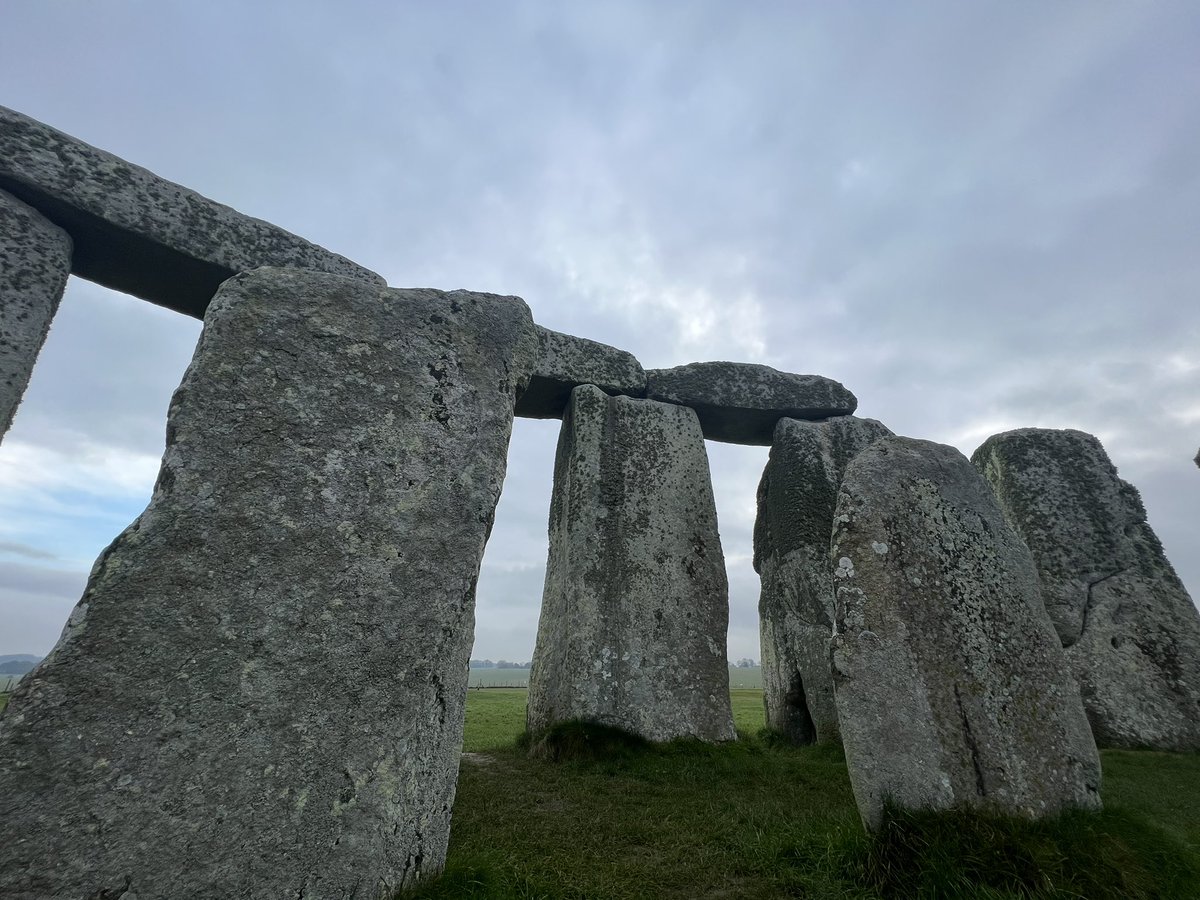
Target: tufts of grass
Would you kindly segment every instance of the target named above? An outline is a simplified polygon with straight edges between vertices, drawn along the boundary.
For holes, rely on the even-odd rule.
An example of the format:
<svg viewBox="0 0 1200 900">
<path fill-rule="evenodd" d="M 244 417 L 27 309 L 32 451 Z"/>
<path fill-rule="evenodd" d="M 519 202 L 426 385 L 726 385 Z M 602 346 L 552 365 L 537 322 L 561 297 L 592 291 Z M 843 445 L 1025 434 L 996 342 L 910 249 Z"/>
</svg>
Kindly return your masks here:
<svg viewBox="0 0 1200 900">
<path fill-rule="evenodd" d="M 1100 813 L 1076 811 L 1037 821 L 960 810 L 940 812 L 887 809 L 881 829 L 868 842 L 861 860 L 862 882 L 884 897 L 1080 898 L 1091 900 L 1142 900 L 1193 897 L 1200 888 L 1200 860 L 1168 832 L 1129 812 L 1114 809 Z"/>
<path fill-rule="evenodd" d="M 613 760 L 645 754 L 651 745 L 646 739 L 622 729 L 600 723 L 578 720 L 558 722 L 537 734 L 524 733 L 518 738 L 517 746 L 525 750 L 531 758 L 553 762 L 586 760 L 590 761 Z"/>
<path fill-rule="evenodd" d="M 615 738 L 609 752 L 596 752 L 608 739 L 581 725 L 557 735 L 559 746 L 576 745 L 552 765 L 516 745 L 524 724 L 524 692 L 481 691 L 472 693 L 467 708 L 467 750 L 485 747 L 486 763 L 466 758 L 461 766 L 446 873 L 400 896 L 408 898 L 484 900 L 663 900 L 703 898 L 837 898 L 855 900 L 890 898 L 1061 898 L 1200 898 L 1200 754 L 1104 752 L 1106 810 L 1098 814 L 1073 813 L 1039 822 L 957 813 L 889 812 L 884 829 L 872 836 L 864 832 L 854 803 L 843 754 L 837 746 L 794 747 L 763 730 L 760 693 L 733 692 L 734 711 L 741 738 L 736 744 L 708 745 L 689 740 L 635 747 Z"/>
</svg>

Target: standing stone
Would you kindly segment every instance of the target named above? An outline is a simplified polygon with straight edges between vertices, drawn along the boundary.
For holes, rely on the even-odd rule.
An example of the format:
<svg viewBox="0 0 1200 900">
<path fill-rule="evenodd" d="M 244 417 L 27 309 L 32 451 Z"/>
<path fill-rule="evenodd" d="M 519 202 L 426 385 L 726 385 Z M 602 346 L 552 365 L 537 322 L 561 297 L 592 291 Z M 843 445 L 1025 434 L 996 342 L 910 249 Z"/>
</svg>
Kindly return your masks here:
<svg viewBox="0 0 1200 900">
<path fill-rule="evenodd" d="M 529 689 L 527 725 L 532 733 L 559 721 L 579 719 L 617 726 L 657 742 L 690 735 L 708 741 L 734 740 L 727 667 L 728 587 L 704 442 L 695 413 L 686 407 L 609 395 L 587 384 L 574 390 L 566 411 L 557 451 L 549 531 L 550 543 L 544 595 Z"/>
<path fill-rule="evenodd" d="M 762 576 L 759 606 L 764 702 L 767 726 L 799 744 L 840 739 L 829 659 L 829 646 L 833 628 L 834 590 L 830 564 L 830 540 L 837 494 L 845 468 L 853 458 L 875 440 L 892 433 L 878 421 L 844 416 L 817 423 L 783 418 L 776 427 L 770 455 L 758 489 L 758 512 L 754 533 L 754 568 Z"/>
<path fill-rule="evenodd" d="M 832 654 L 837 708 L 852 784 L 860 812 L 870 829 L 879 826 L 887 799 L 906 809 L 972 807 L 992 812 L 1040 818 L 1070 807 L 1099 808 L 1100 762 L 1076 687 L 1039 594 L 1037 576 L 1030 553 L 1004 520 L 986 483 L 956 449 L 924 441 L 892 437 L 875 442 L 848 465 L 838 497 L 832 543 L 837 604 Z"/>
<path fill-rule="evenodd" d="M 476 578 L 503 479 L 515 395 L 537 356 L 529 309 L 518 299 L 463 292 L 388 290 L 359 280 L 295 270 L 262 269 L 228 280 L 210 307 L 195 356 L 171 404 L 162 468 L 149 507 L 101 556 L 54 652 L 21 682 L 0 722 L 0 896 L 7 898 L 380 898 L 443 866 L 461 741 Z"/>
<path fill-rule="evenodd" d="M 1075 430 L 1030 429 L 1014 430 L 988 438 L 971 459 L 992 486 L 1006 519 L 1031 549 L 1038 571 L 1045 603 L 1076 677 L 1097 743 L 1103 747 L 1149 747 L 1166 750 L 1200 750 L 1200 616 L 1147 521 L 1137 489 L 1121 479 L 1097 438 Z"/>
<path fill-rule="evenodd" d="M 72 242 L 69 236 L 38 213 L 7 193 L 0 191 L 0 439 L 7 432 L 27 385 L 35 362 L 60 301 L 71 269 Z"/>
</svg>

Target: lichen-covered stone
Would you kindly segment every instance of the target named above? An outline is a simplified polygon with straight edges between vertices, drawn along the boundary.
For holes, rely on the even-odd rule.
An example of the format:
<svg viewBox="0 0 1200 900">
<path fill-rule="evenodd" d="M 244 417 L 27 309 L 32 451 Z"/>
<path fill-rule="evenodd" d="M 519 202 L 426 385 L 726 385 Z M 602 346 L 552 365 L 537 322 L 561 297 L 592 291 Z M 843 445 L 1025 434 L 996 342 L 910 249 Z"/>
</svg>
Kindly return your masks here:
<svg viewBox="0 0 1200 900">
<path fill-rule="evenodd" d="M 579 719 L 620 727 L 657 742 L 690 735 L 707 741 L 734 740 L 727 667 L 728 588 L 704 441 L 694 412 L 684 407 L 609 395 L 590 385 L 576 388 L 564 416 L 556 459 L 549 532 L 550 544 L 543 601 L 529 689 L 527 725 L 533 733 L 559 721 Z"/>
<path fill-rule="evenodd" d="M 72 244 L 68 235 L 31 208 L 5 192 L 0 191 L 0 438 L 7 432 L 28 383 L 34 364 L 58 307 L 70 271 Z"/>
<path fill-rule="evenodd" d="M 227 281 L 212 304 L 194 358 L 171 404 L 162 468 L 149 507 L 102 555 L 57 647 L 19 686 L 0 722 L 0 896 L 7 898 L 380 898 L 443 866 L 460 748 L 476 579 L 503 477 L 515 395 L 533 367 L 537 342 L 528 308 L 518 299 L 463 292 L 394 291 L 350 279 L 295 270 L 261 270 Z"/>
<path fill-rule="evenodd" d="M 1135 488 L 1120 478 L 1097 438 L 1080 431 L 1029 428 L 989 437 L 971 457 L 992 487 L 1007 520 L 1028 545 L 1037 565 L 1044 599 L 1080 688 L 1097 743 L 1103 747 L 1148 747 L 1170 750 L 1200 750 L 1200 614 L 1165 556 Z"/>
<path fill-rule="evenodd" d="M 705 437 L 717 441 L 754 445 L 770 445 L 776 423 L 782 418 L 816 420 L 852 414 L 858 405 L 855 396 L 837 381 L 820 376 L 785 373 L 764 365 L 718 361 L 693 363 L 673 368 L 648 370 L 646 396 L 651 399 L 688 406 L 697 412 Z"/>
<path fill-rule="evenodd" d="M 0 187 L 32 206 L 68 232 L 74 241 L 73 272 L 81 277 L 199 318 L 220 284 L 233 274 L 264 266 L 288 266 L 359 278 L 382 285 L 383 279 L 362 267 L 270 223 L 247 216 L 15 111 L 0 106 Z"/>
<path fill-rule="evenodd" d="M 640 363 L 632 354 L 598 342 L 557 332 L 538 326 L 540 351 L 538 361 L 528 387 L 518 400 L 515 412 L 517 416 L 533 418 L 561 418 L 574 388 L 582 384 L 592 384 L 609 394 L 644 397 L 646 389 L 646 375 Z"/>
<path fill-rule="evenodd" d="M 845 416 L 817 423 L 783 418 L 776 426 L 769 459 L 758 489 L 758 512 L 754 533 L 754 567 L 761 577 L 759 609 L 764 702 L 767 726 L 802 744 L 817 741 L 837 741 L 839 732 L 829 662 L 834 606 L 833 579 L 830 568 L 830 540 L 837 494 L 846 465 L 877 438 L 892 434 L 878 421 Z"/>
<path fill-rule="evenodd" d="M 999 813 L 1041 818 L 1070 807 L 1099 808 L 1100 762 L 1077 689 L 1039 594 L 1037 576 L 1029 551 L 1006 523 L 988 487 L 966 458 L 954 448 L 908 438 L 884 437 L 859 454 L 846 469 L 837 501 L 832 548 L 837 604 L 831 656 L 839 721 L 856 802 L 869 828 L 878 826 L 887 799 L 905 809 L 971 807 Z"/>
</svg>

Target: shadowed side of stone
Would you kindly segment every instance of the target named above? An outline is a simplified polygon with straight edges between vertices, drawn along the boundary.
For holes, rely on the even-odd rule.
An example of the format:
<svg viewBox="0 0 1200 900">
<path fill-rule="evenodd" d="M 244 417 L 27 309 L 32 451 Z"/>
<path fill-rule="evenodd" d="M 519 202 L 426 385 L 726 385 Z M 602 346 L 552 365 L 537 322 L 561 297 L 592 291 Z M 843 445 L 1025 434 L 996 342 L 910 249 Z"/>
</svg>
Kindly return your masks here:
<svg viewBox="0 0 1200 900">
<path fill-rule="evenodd" d="M 461 292 L 387 290 L 356 280 L 293 270 L 264 269 L 229 280 L 209 309 L 195 356 L 170 406 L 166 452 L 151 504 L 102 555 L 57 647 L 19 686 L 0 722 L 0 894 L 6 898 L 85 897 L 379 898 L 443 866 L 460 748 L 476 579 L 504 473 L 514 399 L 536 358 L 536 337 L 528 309 L 519 299 Z"/>
<path fill-rule="evenodd" d="M 1028 545 L 1036 562 L 1044 599 L 1080 688 L 1097 743 L 1101 746 L 1179 750 L 1200 750 L 1200 615 L 1149 525 L 1137 490 L 1121 479 L 1097 438 L 1075 430 L 1021 429 L 989 437 L 971 457 L 992 487 L 1007 520 Z"/>
<path fill-rule="evenodd" d="M 574 388 L 582 384 L 591 384 L 610 394 L 643 397 L 646 390 L 646 375 L 640 363 L 632 354 L 601 343 L 560 333 L 538 326 L 540 353 L 528 387 L 518 399 L 515 412 L 517 416 L 533 418 L 561 418 Z"/>
<path fill-rule="evenodd" d="M 728 588 L 704 441 L 694 413 L 685 407 L 607 395 L 594 386 L 576 387 L 565 415 L 556 457 L 546 580 L 529 691 L 527 726 L 534 733 L 563 720 L 581 720 L 619 727 L 655 742 L 690 736 L 713 742 L 734 739 L 727 666 Z"/>
<path fill-rule="evenodd" d="M 0 106 L 0 187 L 33 207 L 70 234 L 75 244 L 72 272 L 82 277 L 200 319 L 218 286 L 233 274 L 264 266 L 288 266 L 359 278 L 382 285 L 382 278 L 364 268 L 270 223 L 245 215 L 15 111 Z"/>
<path fill-rule="evenodd" d="M 964 807 L 1037 818 L 1074 807 L 1099 808 L 1100 764 L 1076 685 L 1039 594 L 1037 576 L 1029 551 L 1005 522 L 985 481 L 955 448 L 912 439 L 885 436 L 866 449 L 847 467 L 837 501 L 832 547 L 836 592 L 835 630 L 831 653 L 839 720 L 856 802 L 869 828 L 878 826 L 886 800 L 908 809 Z"/>
<path fill-rule="evenodd" d="M 7 432 L 27 385 L 35 362 L 62 296 L 71 267 L 72 242 L 68 235 L 37 212 L 7 193 L 0 191 L 0 438 Z"/>
<path fill-rule="evenodd" d="M 728 362 L 700 362 L 668 369 L 647 370 L 647 398 L 688 406 L 696 411 L 705 437 L 713 440 L 752 445 L 770 445 L 776 423 L 782 418 L 817 420 L 854 413 L 858 404 L 854 395 L 838 382 L 821 376 L 784 373 L 764 365 Z"/>
<path fill-rule="evenodd" d="M 758 510 L 754 533 L 754 565 L 761 577 L 759 610 L 764 700 L 767 727 L 782 733 L 797 744 L 840 739 L 829 662 L 829 644 L 833 630 L 834 596 L 829 547 L 837 494 L 845 468 L 854 457 L 876 439 L 892 433 L 878 421 L 844 416 L 816 423 L 782 418 L 776 426 L 769 459 L 758 488 Z"/>
</svg>

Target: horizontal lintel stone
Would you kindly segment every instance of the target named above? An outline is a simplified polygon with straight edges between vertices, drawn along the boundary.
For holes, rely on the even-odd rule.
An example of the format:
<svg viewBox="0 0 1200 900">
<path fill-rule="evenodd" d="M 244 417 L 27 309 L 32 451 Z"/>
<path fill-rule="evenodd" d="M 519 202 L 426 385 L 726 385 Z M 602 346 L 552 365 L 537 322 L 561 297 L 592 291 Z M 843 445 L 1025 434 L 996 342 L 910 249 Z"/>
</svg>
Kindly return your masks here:
<svg viewBox="0 0 1200 900">
<path fill-rule="evenodd" d="M 602 343 L 561 333 L 538 326 L 540 351 L 538 361 L 528 387 L 517 401 L 515 415 L 529 418 L 561 418 L 574 388 L 583 384 L 593 385 L 610 395 L 645 397 L 647 377 L 642 366 L 632 354 Z"/>
<path fill-rule="evenodd" d="M 801 375 L 783 372 L 764 365 L 722 361 L 693 363 L 668 369 L 648 369 L 646 398 L 688 406 L 696 410 L 705 437 L 712 440 L 751 445 L 770 445 L 776 423 L 782 418 L 817 420 L 853 414 L 858 406 L 856 396 L 838 382 L 820 375 Z"/>
<path fill-rule="evenodd" d="M 0 106 L 0 187 L 32 207 L 69 233 L 74 243 L 73 274 L 191 316 L 201 317 L 218 286 L 234 274 L 265 266 L 298 268 L 357 278 L 381 285 L 384 279 L 357 264 L 263 220 L 247 216 L 20 113 Z"/>
</svg>

